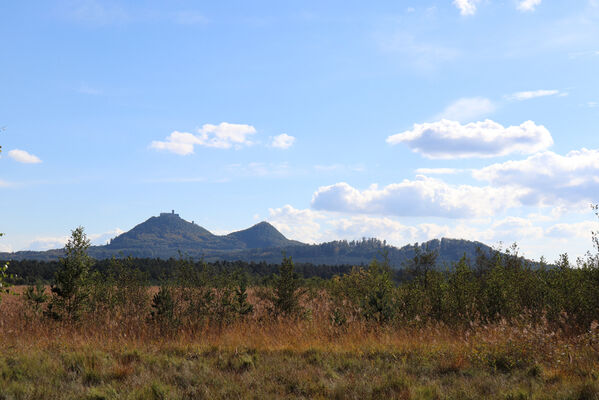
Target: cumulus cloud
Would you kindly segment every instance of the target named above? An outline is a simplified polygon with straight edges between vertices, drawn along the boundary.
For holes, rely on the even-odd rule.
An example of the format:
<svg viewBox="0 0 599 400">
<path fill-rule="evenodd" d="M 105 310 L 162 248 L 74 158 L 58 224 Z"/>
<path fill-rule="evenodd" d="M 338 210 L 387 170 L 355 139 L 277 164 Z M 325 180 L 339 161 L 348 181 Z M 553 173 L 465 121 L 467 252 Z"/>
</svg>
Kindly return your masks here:
<svg viewBox="0 0 599 400">
<path fill-rule="evenodd" d="M 545 234 L 550 237 L 558 238 L 563 239 L 582 238 L 586 239 L 592 236 L 591 232 L 597 230 L 597 223 L 589 221 L 582 221 L 584 222 L 570 223 L 559 223 L 552 226 L 545 230 Z"/>
<path fill-rule="evenodd" d="M 542 0 L 520 0 L 517 5 L 517 9 L 520 11 L 534 11 L 537 6 L 541 4 Z"/>
<path fill-rule="evenodd" d="M 195 145 L 214 148 L 224 149 L 228 149 L 232 147 L 239 148 L 253 144 L 248 137 L 256 133 L 256 129 L 250 125 L 222 122 L 218 125 L 208 124 L 204 124 L 202 128 L 198 129 L 196 134 L 174 131 L 167 137 L 165 141 L 152 141 L 149 147 L 159 150 L 166 150 L 181 155 L 193 154 Z"/>
<path fill-rule="evenodd" d="M 511 100 L 515 100 L 520 101 L 527 100 L 539 97 L 542 97 L 558 95 L 562 96 L 567 94 L 562 93 L 558 90 L 538 90 L 534 91 L 525 91 L 517 92 L 507 96 L 506 97 Z"/>
<path fill-rule="evenodd" d="M 450 104 L 443 112 L 436 116 L 435 120 L 446 119 L 462 122 L 469 122 L 480 118 L 486 116 L 495 111 L 496 107 L 492 101 L 486 98 L 480 97 L 475 97 L 473 98 L 461 98 Z"/>
<path fill-rule="evenodd" d="M 194 135 L 190 133 L 174 131 L 166 139 L 166 141 L 152 141 L 150 147 L 159 150 L 165 150 L 176 154 L 183 155 L 194 154 L 194 146 L 200 144 L 200 139 Z"/>
<path fill-rule="evenodd" d="M 27 163 L 31 164 L 40 163 L 42 162 L 42 160 L 36 156 L 27 152 L 27 151 L 17 149 L 13 149 L 8 152 L 8 156 L 15 160 L 16 161 L 22 163 Z"/>
<path fill-rule="evenodd" d="M 512 161 L 494 164 L 471 173 L 477 179 L 486 181 L 496 186 L 516 186 L 528 189 L 528 194 L 521 198 L 524 204 L 545 205 L 553 205 L 565 202 L 569 204 L 575 204 L 588 203 L 596 200 L 597 193 L 599 193 L 599 150 L 581 149 L 583 150 L 570 152 L 564 156 L 548 151 L 535 154 L 524 160 Z"/>
<path fill-rule="evenodd" d="M 418 227 L 405 225 L 398 221 L 387 217 L 376 217 L 360 215 L 341 218 L 332 218 L 328 221 L 335 237 L 344 238 L 349 240 L 358 239 L 365 237 L 375 237 L 393 244 L 400 246 L 415 240 L 421 236 L 422 232 Z"/>
<path fill-rule="evenodd" d="M 531 154 L 548 148 L 554 143 L 550 133 L 544 126 L 536 124 L 532 121 L 527 121 L 518 126 L 505 127 L 498 123 L 488 120 L 463 125 L 456 121 L 443 120 L 432 123 L 414 124 L 414 129 L 390 136 L 385 140 L 392 145 L 404 143 L 414 151 L 422 154 L 426 157 L 436 159 L 447 159 L 477 157 L 494 157 L 507 155 L 513 153 Z"/>
<path fill-rule="evenodd" d="M 551 223 L 555 220 L 549 216 L 545 218 L 526 218 L 511 216 L 501 219 L 488 218 L 478 219 L 450 220 L 446 223 L 435 223 L 425 222 L 407 223 L 391 216 L 354 215 L 308 209 L 298 209 L 288 205 L 280 208 L 270 209 L 269 221 L 289 238 L 311 243 L 344 239 L 350 240 L 372 237 L 387 241 L 389 244 L 400 247 L 409 243 L 425 241 L 445 237 L 481 241 L 489 245 L 497 244 L 518 242 L 526 257 L 539 257 L 543 255 L 552 259 L 565 250 L 570 250 L 576 255 L 583 255 L 592 244 L 590 240 L 592 230 L 597 230 L 597 222 L 588 221 L 564 223 Z"/>
<path fill-rule="evenodd" d="M 491 230 L 493 234 L 493 237 L 500 238 L 506 237 L 517 238 L 525 237 L 530 238 L 541 238 L 543 235 L 543 228 L 534 225 L 533 221 L 525 218 L 511 216 L 496 222 L 491 225 Z"/>
<path fill-rule="evenodd" d="M 453 3 L 460 11 L 460 14 L 464 16 L 474 15 L 476 11 L 476 4 L 481 0 L 454 0 Z"/>
<path fill-rule="evenodd" d="M 269 209 L 269 214 L 268 221 L 287 237 L 292 239 L 301 241 L 307 243 L 316 243 L 322 241 L 325 237 L 325 233 L 321 230 L 321 226 L 318 221 L 325 217 L 322 213 L 308 209 L 297 209 L 289 205 L 278 208 L 273 208 Z"/>
<path fill-rule="evenodd" d="M 272 138 L 272 140 L 270 146 L 276 148 L 283 149 L 287 149 L 291 147 L 294 143 L 296 139 L 295 137 L 287 134 L 283 133 Z"/>
<path fill-rule="evenodd" d="M 365 190 L 361 191 L 344 182 L 321 187 L 314 193 L 312 200 L 312 207 L 317 210 L 352 213 L 421 217 L 426 216 L 458 218 L 492 215 L 499 210 L 519 205 L 518 199 L 526 193 L 522 188 L 518 190 L 508 187 L 479 187 L 467 185 L 451 185 L 437 179 L 423 176 L 419 176 L 417 180 L 405 180 L 401 183 L 391 184 L 380 189 L 375 185 Z"/>
</svg>

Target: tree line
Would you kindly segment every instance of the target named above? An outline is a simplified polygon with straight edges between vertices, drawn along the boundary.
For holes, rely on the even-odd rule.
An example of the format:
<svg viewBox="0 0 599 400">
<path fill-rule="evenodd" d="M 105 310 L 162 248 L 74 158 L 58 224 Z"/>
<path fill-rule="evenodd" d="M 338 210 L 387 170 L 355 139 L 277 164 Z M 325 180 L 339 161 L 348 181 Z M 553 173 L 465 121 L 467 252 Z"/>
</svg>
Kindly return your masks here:
<svg viewBox="0 0 599 400">
<path fill-rule="evenodd" d="M 284 256 L 275 274 L 271 274 L 273 265 L 254 264 L 250 267 L 264 274 L 259 278 L 248 274 L 248 268 L 233 268 L 227 263 L 214 264 L 200 263 L 182 257 L 167 264 L 170 269 L 159 278 L 159 288 L 152 289 L 149 272 L 140 269 L 140 261 L 133 259 L 112 259 L 101 269 L 93 268 L 95 261 L 87 253 L 89 242 L 82 227 L 73 231 L 52 279 L 49 292 L 41 281 L 22 292 L 22 299 L 32 316 L 77 324 L 101 316 L 156 325 L 163 333 L 172 332 L 181 327 L 211 324 L 221 326 L 250 317 L 261 303 L 263 318 L 311 319 L 311 300 L 317 297 L 327 305 L 328 323 L 341 329 L 355 322 L 392 326 L 434 323 L 465 327 L 502 321 L 521 321 L 534 324 L 545 323 L 565 332 L 585 331 L 599 316 L 599 244 L 594 233 L 597 255 L 589 255 L 573 264 L 564 254 L 554 266 L 532 264 L 519 256 L 516 247 L 492 254 L 480 253 L 475 260 L 462 259 L 447 270 L 435 269 L 437 253 L 419 249 L 398 278 L 383 255 L 382 260 L 374 260 L 367 266 L 329 268 L 326 272 L 306 278 L 300 275 L 291 258 Z M 323 267 L 304 266 L 304 272 Z M 5 270 L 2 279 L 6 285 L 7 277 Z"/>
</svg>

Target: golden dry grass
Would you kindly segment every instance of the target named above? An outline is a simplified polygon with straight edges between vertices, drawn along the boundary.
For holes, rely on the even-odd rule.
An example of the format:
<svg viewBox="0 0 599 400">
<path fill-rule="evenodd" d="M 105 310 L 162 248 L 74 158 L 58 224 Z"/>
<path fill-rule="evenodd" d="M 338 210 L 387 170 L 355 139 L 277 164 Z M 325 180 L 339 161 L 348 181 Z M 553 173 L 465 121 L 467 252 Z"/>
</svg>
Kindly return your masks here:
<svg viewBox="0 0 599 400">
<path fill-rule="evenodd" d="M 340 329 L 330 322 L 330 306 L 322 295 L 306 303 L 312 310 L 311 319 L 269 319 L 262 303 L 253 295 L 249 298 L 256 306 L 256 312 L 249 318 L 221 326 L 206 324 L 186 325 L 166 336 L 144 317 L 126 321 L 105 316 L 96 316 L 75 324 L 62 323 L 32 314 L 18 295 L 8 295 L 0 304 L 0 399 L 117 398 L 398 398 L 558 398 L 584 399 L 599 398 L 599 354 L 592 345 L 595 338 L 594 331 L 576 336 L 565 336 L 542 325 L 536 327 L 524 322 L 454 329 L 438 324 L 380 327 L 353 320 Z M 13 292 L 22 293 L 22 287 Z"/>
</svg>

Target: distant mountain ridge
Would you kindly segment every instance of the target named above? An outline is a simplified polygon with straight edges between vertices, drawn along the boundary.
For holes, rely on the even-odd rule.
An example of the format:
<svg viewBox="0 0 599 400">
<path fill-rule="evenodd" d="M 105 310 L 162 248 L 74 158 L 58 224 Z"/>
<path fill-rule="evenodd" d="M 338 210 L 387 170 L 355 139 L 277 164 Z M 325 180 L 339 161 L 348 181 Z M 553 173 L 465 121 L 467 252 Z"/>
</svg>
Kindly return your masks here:
<svg viewBox="0 0 599 400">
<path fill-rule="evenodd" d="M 439 266 L 448 265 L 457 261 L 464 255 L 471 259 L 476 257 L 478 249 L 489 254 L 493 250 L 482 243 L 464 240 L 443 238 L 397 248 L 377 239 L 364 239 L 360 241 L 336 241 L 317 244 L 308 244 L 288 239 L 273 226 L 267 222 L 261 222 L 249 228 L 224 235 L 216 235 L 193 222 L 186 221 L 173 212 L 162 213 L 157 217 L 152 217 L 113 239 L 107 245 L 90 247 L 89 254 L 93 257 L 99 259 L 114 257 L 166 258 L 185 256 L 208 261 L 225 260 L 237 260 L 274 263 L 280 262 L 283 252 L 298 262 L 333 265 L 340 264 L 368 264 L 372 259 L 386 256 L 394 267 L 399 268 L 414 256 L 417 247 L 435 250 L 439 253 L 437 261 Z M 23 251 L 12 253 L 0 253 L 0 260 L 16 260 L 29 259 L 50 260 L 59 258 L 64 252 L 60 249 L 41 252 Z"/>
</svg>

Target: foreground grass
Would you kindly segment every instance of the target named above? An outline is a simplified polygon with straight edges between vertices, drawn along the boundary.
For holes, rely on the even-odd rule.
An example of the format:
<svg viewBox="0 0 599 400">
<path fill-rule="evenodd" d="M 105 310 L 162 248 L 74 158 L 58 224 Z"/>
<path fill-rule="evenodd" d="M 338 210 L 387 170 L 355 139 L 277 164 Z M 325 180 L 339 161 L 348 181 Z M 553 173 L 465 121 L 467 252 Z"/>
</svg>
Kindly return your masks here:
<svg viewBox="0 0 599 400">
<path fill-rule="evenodd" d="M 365 337 L 363 343 L 325 344 L 309 347 L 299 346 L 262 345 L 258 347 L 231 346 L 242 337 L 238 331 L 235 341 L 230 338 L 215 345 L 206 344 L 212 339 L 184 339 L 158 340 L 142 343 L 137 340 L 103 341 L 99 338 L 75 337 L 71 340 L 44 340 L 39 343 L 21 339 L 4 340 L 0 348 L 0 399 L 153 399 L 312 398 L 365 399 L 369 398 L 434 399 L 528 399 L 599 399 L 599 364 L 592 350 L 574 343 L 557 343 L 554 354 L 545 355 L 523 342 L 504 341 L 473 344 L 449 339 L 439 340 L 424 337 L 422 342 L 388 333 L 378 333 L 379 341 L 373 336 Z"/>
<path fill-rule="evenodd" d="M 257 301 L 257 311 L 249 318 L 221 326 L 202 325 L 184 326 L 167 332 L 143 318 L 90 318 L 79 324 L 60 323 L 29 312 L 18 296 L 5 296 L 0 306 L 0 399 L 233 399 L 237 398 L 408 399 L 599 399 L 599 331 L 594 323 L 591 332 L 573 335 L 542 324 L 533 326 L 523 321 L 482 326 L 470 325 L 459 329 L 436 324 L 416 324 L 412 326 L 378 326 L 354 320 L 341 328 L 331 323 L 329 309 L 318 302 L 312 305 L 312 318 L 303 320 L 266 318 Z"/>
</svg>

